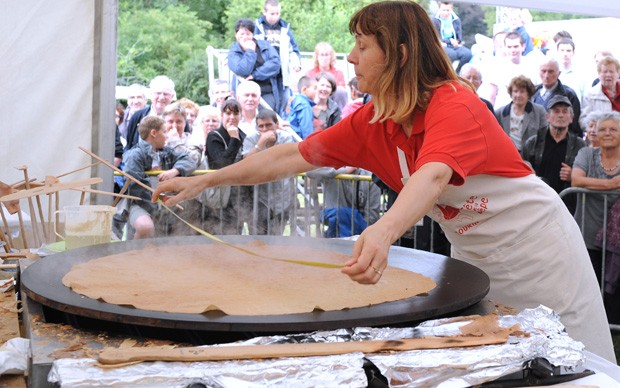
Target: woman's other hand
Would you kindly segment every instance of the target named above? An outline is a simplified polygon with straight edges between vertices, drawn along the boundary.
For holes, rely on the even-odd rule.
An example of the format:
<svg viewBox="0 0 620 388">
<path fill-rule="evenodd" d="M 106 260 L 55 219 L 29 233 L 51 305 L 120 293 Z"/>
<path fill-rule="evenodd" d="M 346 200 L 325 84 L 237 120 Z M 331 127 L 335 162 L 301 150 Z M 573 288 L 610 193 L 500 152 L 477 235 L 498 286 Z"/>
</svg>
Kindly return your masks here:
<svg viewBox="0 0 620 388">
<path fill-rule="evenodd" d="M 342 271 L 355 281 L 362 284 L 374 284 L 378 282 L 388 264 L 388 253 L 391 243 L 390 233 L 379 225 L 375 224 L 369 227 L 360 235 L 353 248 L 353 258 L 346 263 Z"/>
</svg>

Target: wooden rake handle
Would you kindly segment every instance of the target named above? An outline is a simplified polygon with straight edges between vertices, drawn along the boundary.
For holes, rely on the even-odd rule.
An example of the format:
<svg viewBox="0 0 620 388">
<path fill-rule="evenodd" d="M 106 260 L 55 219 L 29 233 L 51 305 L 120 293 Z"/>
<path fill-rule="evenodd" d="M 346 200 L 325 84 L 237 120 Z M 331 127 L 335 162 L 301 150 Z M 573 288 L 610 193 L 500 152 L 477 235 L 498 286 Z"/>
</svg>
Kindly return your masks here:
<svg viewBox="0 0 620 388">
<path fill-rule="evenodd" d="M 178 361 L 187 362 L 233 360 L 244 359 L 263 359 L 285 357 L 325 356 L 357 352 L 368 353 L 376 353 L 390 351 L 399 351 L 461 347 L 470 347 L 506 343 L 508 336 L 508 332 L 481 336 L 430 337 L 395 340 L 380 340 L 328 343 L 306 343 L 209 347 L 165 348 L 106 348 L 99 354 L 98 361 L 102 364 L 120 364 L 129 362 L 152 361 Z"/>
<path fill-rule="evenodd" d="M 82 147 L 77 147 L 81 150 L 113 170 L 119 173 L 129 180 L 135 183 L 151 192 L 154 192 L 154 189 L 148 185 L 147 185 L 130 175 L 126 173 L 109 162 L 90 151 Z M 179 204 L 175 206 L 181 210 L 184 209 Z"/>
</svg>

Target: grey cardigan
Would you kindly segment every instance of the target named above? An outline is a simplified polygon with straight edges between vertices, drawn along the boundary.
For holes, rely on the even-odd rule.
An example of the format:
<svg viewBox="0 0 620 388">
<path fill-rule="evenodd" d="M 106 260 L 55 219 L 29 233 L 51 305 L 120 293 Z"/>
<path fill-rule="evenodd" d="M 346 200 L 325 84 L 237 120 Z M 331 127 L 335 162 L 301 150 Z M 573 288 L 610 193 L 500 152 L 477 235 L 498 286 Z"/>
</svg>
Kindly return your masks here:
<svg viewBox="0 0 620 388">
<path fill-rule="evenodd" d="M 523 123 L 524 131 L 522 137 L 522 147 L 524 147 L 527 139 L 537 134 L 538 130 L 548 125 L 545 116 L 546 112 L 543 106 L 528 101 L 525 108 L 525 113 Z M 505 106 L 495 110 L 495 116 L 505 132 L 510 136 L 510 115 L 512 104 L 512 102 Z"/>
</svg>

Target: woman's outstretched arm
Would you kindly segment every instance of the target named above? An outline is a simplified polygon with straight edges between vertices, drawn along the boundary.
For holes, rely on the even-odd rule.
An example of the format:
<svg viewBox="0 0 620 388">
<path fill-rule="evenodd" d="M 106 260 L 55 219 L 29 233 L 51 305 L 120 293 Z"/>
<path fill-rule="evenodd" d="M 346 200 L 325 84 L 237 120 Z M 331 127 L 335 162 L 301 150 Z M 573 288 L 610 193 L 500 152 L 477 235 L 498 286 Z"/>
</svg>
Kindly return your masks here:
<svg viewBox="0 0 620 388">
<path fill-rule="evenodd" d="M 257 153 L 238 162 L 214 172 L 203 175 L 184 178 L 177 178 L 159 183 L 152 197 L 152 201 L 157 201 L 162 193 L 166 193 L 164 204 L 172 206 L 182 201 L 197 197 L 206 188 L 219 186 L 242 185 L 252 185 L 282 179 L 288 176 L 318 168 L 304 160 L 298 148 L 298 143 L 292 144 L 284 144 L 272 147 L 262 152 Z"/>
</svg>

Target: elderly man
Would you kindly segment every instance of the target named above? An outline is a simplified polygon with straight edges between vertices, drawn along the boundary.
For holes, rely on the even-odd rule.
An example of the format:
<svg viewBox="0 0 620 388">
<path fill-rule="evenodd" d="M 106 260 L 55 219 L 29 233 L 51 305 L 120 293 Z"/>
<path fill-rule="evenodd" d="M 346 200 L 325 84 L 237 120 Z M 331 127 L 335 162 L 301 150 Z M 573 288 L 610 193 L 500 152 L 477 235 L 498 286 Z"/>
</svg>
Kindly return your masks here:
<svg viewBox="0 0 620 388">
<path fill-rule="evenodd" d="M 164 108 L 176 99 L 175 84 L 171 79 L 164 75 L 159 75 L 152 79 L 149 85 L 151 97 L 151 104 L 133 114 L 127 125 L 127 143 L 125 147 L 125 152 L 138 143 L 139 134 L 138 130 L 138 126 L 141 120 L 147 116 L 155 116 L 163 118 Z M 186 125 L 185 132 L 191 133 L 190 125 Z"/>
<path fill-rule="evenodd" d="M 261 99 L 261 94 L 260 87 L 255 81 L 241 81 L 237 86 L 236 91 L 237 99 L 241 105 L 241 119 L 238 125 L 248 136 L 256 132 L 257 132 L 256 119 L 257 112 L 267 109 L 271 109 L 264 100 Z M 302 141 L 290 126 L 290 124 L 278 115 L 279 125 L 280 129 L 289 132 L 296 141 Z"/>
<path fill-rule="evenodd" d="M 536 86 L 536 91 L 531 98 L 531 102 L 544 106 L 548 111 L 548 103 L 554 96 L 559 95 L 567 97 L 571 103 L 573 111 L 574 117 L 569 127 L 569 131 L 581 137 L 582 135 L 582 130 L 580 126 L 579 121 L 581 110 L 579 99 L 573 89 L 563 84 L 559 79 L 560 73 L 560 68 L 557 60 L 553 58 L 548 58 L 539 65 L 539 73 L 542 83 Z"/>
<path fill-rule="evenodd" d="M 546 117 L 549 125 L 540 129 L 537 134 L 528 139 L 523 149 L 523 159 L 530 164 L 537 175 L 558 193 L 571 186 L 572 165 L 579 150 L 586 146 L 585 141 L 568 130 L 574 116 L 571 102 L 566 96 L 556 95 L 547 102 L 548 107 Z M 567 196 L 564 201 L 568 209 L 573 213 L 575 209 L 575 196 Z"/>
<path fill-rule="evenodd" d="M 217 108 L 221 110 L 223 103 L 228 97 L 233 95 L 228 81 L 221 79 L 215 79 L 209 88 L 209 92 L 210 105 Z"/>
<path fill-rule="evenodd" d="M 473 65 L 469 63 L 462 66 L 460 73 L 459 71 L 459 76 L 464 78 L 471 82 L 474 86 L 477 91 L 482 84 L 482 75 L 479 69 Z M 490 101 L 480 97 L 481 99 L 487 106 L 491 112 L 494 112 L 494 108 Z"/>
<path fill-rule="evenodd" d="M 127 106 L 124 115 L 123 120 L 118 127 L 121 135 L 123 139 L 127 139 L 127 126 L 129 121 L 134 114 L 145 107 L 147 101 L 146 94 L 146 90 L 144 86 L 140 84 L 133 84 L 128 87 Z"/>
<path fill-rule="evenodd" d="M 243 130 L 247 135 L 256 132 L 256 123 L 255 119 L 259 109 L 261 97 L 261 93 L 260 86 L 253 81 L 243 81 L 237 85 L 236 92 L 237 99 L 241 105 L 242 110 L 241 113 L 241 119 L 239 123 L 239 128 Z"/>
</svg>

